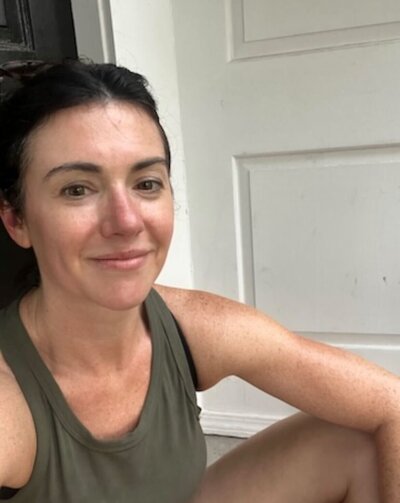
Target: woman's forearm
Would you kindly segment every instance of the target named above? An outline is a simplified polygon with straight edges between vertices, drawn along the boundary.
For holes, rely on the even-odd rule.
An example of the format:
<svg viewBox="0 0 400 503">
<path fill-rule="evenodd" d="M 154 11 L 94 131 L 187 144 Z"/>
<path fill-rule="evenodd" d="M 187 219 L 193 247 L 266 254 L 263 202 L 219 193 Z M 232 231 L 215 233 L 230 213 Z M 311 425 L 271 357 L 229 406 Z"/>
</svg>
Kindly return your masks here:
<svg viewBox="0 0 400 503">
<path fill-rule="evenodd" d="M 400 502 L 400 413 L 399 417 L 381 426 L 375 434 L 376 438 L 378 457 L 378 464 L 379 466 L 382 503 L 396 503 Z"/>
</svg>

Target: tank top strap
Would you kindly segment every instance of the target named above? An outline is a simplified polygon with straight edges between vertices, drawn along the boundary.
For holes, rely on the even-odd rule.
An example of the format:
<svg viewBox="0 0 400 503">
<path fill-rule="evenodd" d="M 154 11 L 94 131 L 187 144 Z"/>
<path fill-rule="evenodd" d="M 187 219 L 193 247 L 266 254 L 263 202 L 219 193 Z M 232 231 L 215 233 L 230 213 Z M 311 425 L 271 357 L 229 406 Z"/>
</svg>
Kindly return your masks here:
<svg viewBox="0 0 400 503">
<path fill-rule="evenodd" d="M 197 404 L 196 393 L 190 368 L 184 348 L 173 316 L 162 298 L 156 290 L 152 289 L 147 300 L 147 309 L 155 309 L 167 335 L 167 340 L 174 358 L 179 372 L 183 382 L 184 382 L 186 392 L 190 400 L 199 412 L 200 410 Z"/>
</svg>

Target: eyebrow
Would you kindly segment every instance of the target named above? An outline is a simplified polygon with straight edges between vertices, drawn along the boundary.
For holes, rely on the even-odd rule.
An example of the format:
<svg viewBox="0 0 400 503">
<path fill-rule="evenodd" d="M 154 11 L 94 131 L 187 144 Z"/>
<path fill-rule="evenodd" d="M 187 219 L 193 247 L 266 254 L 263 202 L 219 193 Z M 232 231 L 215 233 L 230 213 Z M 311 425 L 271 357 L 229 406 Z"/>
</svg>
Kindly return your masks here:
<svg viewBox="0 0 400 503">
<path fill-rule="evenodd" d="M 99 165 L 93 163 L 82 161 L 78 161 L 74 162 L 70 162 L 64 163 L 51 169 L 46 174 L 43 179 L 46 181 L 53 177 L 55 175 L 59 173 L 72 172 L 76 171 L 90 173 L 95 173 L 100 174 L 103 172 L 103 168 Z M 130 172 L 136 172 L 145 169 L 152 166 L 156 164 L 161 164 L 165 166 L 168 172 L 168 167 L 167 160 L 162 157 L 154 157 L 145 159 L 132 165 Z"/>
</svg>

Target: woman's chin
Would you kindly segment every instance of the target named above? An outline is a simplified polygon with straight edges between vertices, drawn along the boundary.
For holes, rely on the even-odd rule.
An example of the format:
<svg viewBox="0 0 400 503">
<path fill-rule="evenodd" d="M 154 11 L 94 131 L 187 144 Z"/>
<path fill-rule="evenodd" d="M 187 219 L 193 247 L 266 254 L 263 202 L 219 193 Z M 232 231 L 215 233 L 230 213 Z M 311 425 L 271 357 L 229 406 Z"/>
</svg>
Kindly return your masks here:
<svg viewBox="0 0 400 503">
<path fill-rule="evenodd" d="M 110 310 L 115 311 L 126 311 L 134 308 L 141 305 L 147 297 L 151 288 L 151 287 L 145 289 L 136 290 L 133 292 L 128 292 L 126 291 L 108 295 L 102 295 L 101 298 L 93 299 L 98 305 Z"/>
</svg>

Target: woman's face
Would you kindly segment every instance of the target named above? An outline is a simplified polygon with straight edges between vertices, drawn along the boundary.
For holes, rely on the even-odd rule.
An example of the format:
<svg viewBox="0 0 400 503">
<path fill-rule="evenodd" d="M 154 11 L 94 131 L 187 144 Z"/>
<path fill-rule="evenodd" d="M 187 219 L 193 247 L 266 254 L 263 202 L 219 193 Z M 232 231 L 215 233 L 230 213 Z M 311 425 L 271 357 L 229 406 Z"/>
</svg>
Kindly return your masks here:
<svg viewBox="0 0 400 503">
<path fill-rule="evenodd" d="M 27 166 L 24 182 L 24 208 L 22 224 L 15 238 L 23 246 L 33 246 L 39 265 L 43 291 L 66 301 L 89 302 L 120 311 L 142 303 L 165 261 L 173 230 L 173 201 L 162 140 L 157 126 L 146 113 L 128 103 L 110 102 L 106 104 L 86 105 L 60 111 L 32 133 L 26 147 Z"/>
</svg>

